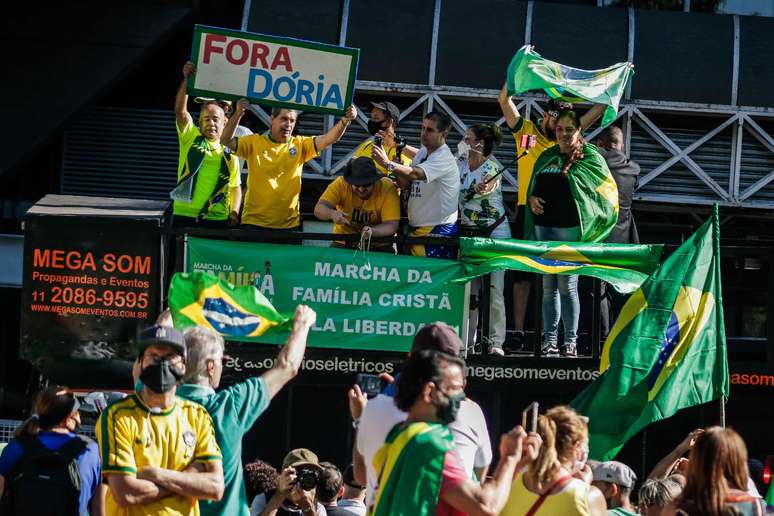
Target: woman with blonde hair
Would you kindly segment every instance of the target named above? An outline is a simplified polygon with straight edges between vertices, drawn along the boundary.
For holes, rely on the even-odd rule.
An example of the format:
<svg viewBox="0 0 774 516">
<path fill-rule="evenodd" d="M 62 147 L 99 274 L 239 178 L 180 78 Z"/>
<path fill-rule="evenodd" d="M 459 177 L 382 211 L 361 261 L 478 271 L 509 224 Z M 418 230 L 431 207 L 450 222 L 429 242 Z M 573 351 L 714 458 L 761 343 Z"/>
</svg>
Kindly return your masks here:
<svg viewBox="0 0 774 516">
<path fill-rule="evenodd" d="M 686 485 L 681 495 L 666 508 L 664 515 L 695 516 L 722 516 L 761 515 L 765 513 L 765 503 L 759 498 L 746 493 L 748 482 L 747 449 L 741 436 L 732 429 L 716 426 L 707 429 L 699 435 L 690 451 L 686 476 Z"/>
<path fill-rule="evenodd" d="M 590 485 L 590 470 L 585 464 L 588 454 L 588 430 L 586 421 L 571 408 L 567 406 L 556 406 L 537 418 L 537 433 L 543 441 L 536 460 L 529 465 L 527 469 L 516 474 L 512 483 L 509 497 L 501 516 L 533 516 L 550 515 L 577 516 L 605 515 L 607 511 L 605 500 L 601 492 Z M 576 478 L 583 475 L 584 479 Z"/>
</svg>

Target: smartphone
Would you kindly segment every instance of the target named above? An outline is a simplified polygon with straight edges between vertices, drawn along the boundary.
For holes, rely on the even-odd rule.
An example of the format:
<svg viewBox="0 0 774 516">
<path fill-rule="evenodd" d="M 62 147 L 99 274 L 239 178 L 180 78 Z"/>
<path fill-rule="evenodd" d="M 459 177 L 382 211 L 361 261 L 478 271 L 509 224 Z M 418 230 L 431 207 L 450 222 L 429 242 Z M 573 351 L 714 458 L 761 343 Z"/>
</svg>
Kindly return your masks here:
<svg viewBox="0 0 774 516">
<path fill-rule="evenodd" d="M 533 433 L 537 431 L 537 423 L 539 406 L 538 402 L 532 402 L 522 413 L 522 427 L 529 433 Z"/>
<path fill-rule="evenodd" d="M 374 397 L 380 393 L 384 387 L 384 381 L 379 376 L 371 374 L 359 373 L 356 378 L 356 382 L 362 391 L 369 399 Z"/>
<path fill-rule="evenodd" d="M 377 135 L 374 136 L 374 145 L 380 147 L 383 145 L 383 140 L 382 136 L 377 134 Z"/>
</svg>

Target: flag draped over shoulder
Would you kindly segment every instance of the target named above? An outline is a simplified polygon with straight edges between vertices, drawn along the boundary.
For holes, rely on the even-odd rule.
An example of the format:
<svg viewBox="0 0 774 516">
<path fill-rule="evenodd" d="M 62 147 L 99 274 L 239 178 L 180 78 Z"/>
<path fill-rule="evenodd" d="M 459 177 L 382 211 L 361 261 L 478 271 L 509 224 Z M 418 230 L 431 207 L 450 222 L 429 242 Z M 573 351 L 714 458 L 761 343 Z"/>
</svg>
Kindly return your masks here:
<svg viewBox="0 0 774 516">
<path fill-rule="evenodd" d="M 585 144 L 583 148 L 583 158 L 572 164 L 567 175 L 567 179 L 578 215 L 581 233 L 580 242 L 602 242 L 611 234 L 618 220 L 619 206 L 617 185 L 604 159 L 593 144 Z M 538 177 L 544 169 L 555 167 L 555 170 L 563 167 L 566 157 L 562 153 L 558 144 L 541 153 L 536 162 L 528 190 L 528 197 L 532 196 Z M 524 212 L 524 233 L 526 238 L 534 238 L 534 217 L 528 205 Z M 553 207 L 548 209 L 573 209 L 569 207 Z"/>
<path fill-rule="evenodd" d="M 604 345 L 600 366 L 601 375 L 570 404 L 589 419 L 590 458 L 608 460 L 614 457 L 627 440 L 650 423 L 672 416 L 678 410 L 728 396 L 729 384 L 720 277 L 718 210 L 715 205 L 712 219 L 707 222 L 682 245 L 632 294 L 622 310 Z"/>
<path fill-rule="evenodd" d="M 224 336 L 256 337 L 261 335 L 271 328 L 284 326 L 290 319 L 277 312 L 270 302 L 253 286 L 236 287 L 220 280 L 214 275 L 198 271 L 190 273 L 174 273 L 170 286 L 168 299 L 175 327 L 183 328 L 197 325 L 209 328 L 220 333 Z"/>
<path fill-rule="evenodd" d="M 616 117 L 620 100 L 625 92 L 627 84 L 634 72 L 631 63 L 626 62 L 618 63 L 602 70 L 584 70 L 570 67 L 543 58 L 529 46 L 524 46 L 514 56 L 507 70 L 506 83 L 509 96 L 533 90 L 541 90 L 551 97 L 573 103 L 584 100 L 608 106 L 600 123 L 604 126 L 614 121 Z"/>
<path fill-rule="evenodd" d="M 460 260 L 464 266 L 465 276 L 454 281 L 468 281 L 473 278 L 498 270 L 517 270 L 542 274 L 578 274 L 596 277 L 609 283 L 621 293 L 629 293 L 635 291 L 659 265 L 663 245 L 605 244 L 552 242 L 481 238 L 460 238 Z"/>
<path fill-rule="evenodd" d="M 374 505 L 369 514 L 373 516 L 433 516 L 439 499 L 444 462 L 446 453 L 453 448 L 453 436 L 447 427 L 436 423 L 414 422 L 403 427 L 396 425 L 389 433 L 382 448 L 374 455 L 373 464 L 379 476 L 379 485 Z"/>
</svg>

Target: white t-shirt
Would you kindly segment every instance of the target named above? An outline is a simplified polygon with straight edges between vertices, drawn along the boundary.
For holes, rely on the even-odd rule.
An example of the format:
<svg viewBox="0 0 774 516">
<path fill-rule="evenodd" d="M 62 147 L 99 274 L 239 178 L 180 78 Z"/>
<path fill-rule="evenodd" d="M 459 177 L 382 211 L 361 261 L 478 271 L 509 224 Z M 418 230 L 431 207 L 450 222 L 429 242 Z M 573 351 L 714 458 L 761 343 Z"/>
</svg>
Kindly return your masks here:
<svg viewBox="0 0 774 516">
<path fill-rule="evenodd" d="M 369 507 L 373 504 L 378 486 L 378 474 L 373 465 L 373 457 L 382 446 L 390 430 L 397 424 L 405 420 L 406 414 L 397 408 L 391 396 L 380 394 L 368 402 L 361 416 L 356 439 L 357 450 L 364 458 L 367 470 L 367 480 L 366 503 Z M 487 426 L 482 410 L 476 402 L 466 398 L 461 404 L 457 420 L 448 426 L 454 437 L 455 449 L 469 478 L 473 478 L 473 468 L 484 468 L 492 462 L 492 450 Z"/>
<path fill-rule="evenodd" d="M 426 176 L 426 181 L 412 181 L 408 205 L 408 214 L 409 224 L 414 227 L 429 227 L 454 223 L 457 219 L 457 212 L 460 183 L 460 176 L 455 158 L 448 146 L 444 144 L 429 155 L 427 149 L 423 146 L 419 151 L 412 162 L 411 166 L 421 168 Z"/>
</svg>

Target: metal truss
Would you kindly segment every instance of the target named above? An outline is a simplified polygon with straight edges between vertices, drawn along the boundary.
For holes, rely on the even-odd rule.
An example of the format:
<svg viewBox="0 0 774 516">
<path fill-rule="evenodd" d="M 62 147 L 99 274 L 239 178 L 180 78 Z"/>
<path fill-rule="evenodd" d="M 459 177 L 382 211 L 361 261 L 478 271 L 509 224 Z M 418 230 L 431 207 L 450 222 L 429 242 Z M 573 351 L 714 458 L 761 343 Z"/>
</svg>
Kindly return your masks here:
<svg viewBox="0 0 774 516">
<path fill-rule="evenodd" d="M 734 14 L 733 69 L 731 96 L 727 105 L 631 100 L 631 83 L 619 110 L 617 120 L 624 132 L 627 152 L 631 149 L 632 129 L 643 130 L 654 142 L 653 149 L 666 150 L 670 156 L 650 170 L 643 170 L 635 199 L 671 203 L 708 204 L 717 202 L 729 206 L 764 208 L 774 208 L 774 194 L 760 195 L 762 190 L 774 184 L 774 170 L 745 178 L 742 164 L 746 156 L 743 138 L 747 133 L 767 151 L 767 158 L 774 154 L 774 139 L 756 120 L 774 120 L 774 108 L 738 105 L 740 18 Z M 463 117 L 449 106 L 449 100 L 496 100 L 499 90 L 444 86 L 436 84 L 436 71 L 439 25 L 443 0 L 434 0 L 434 12 L 430 59 L 426 84 L 418 84 L 360 81 L 355 85 L 357 93 L 380 94 L 385 96 L 415 97 L 415 101 L 401 113 L 401 119 L 420 109 L 424 113 L 439 108 L 451 117 L 454 131 L 463 135 L 467 127 Z M 691 154 L 730 127 L 732 133 L 727 188 L 718 183 Z M 654 115 L 672 114 L 674 118 L 717 119 L 715 127 L 686 145 L 669 136 L 669 130 L 654 121 Z M 682 195 L 648 193 L 648 185 L 678 166 L 689 170 L 698 192 L 709 190 L 712 194 Z M 328 148 L 316 159 L 309 162 L 304 177 L 329 178 L 343 168 L 354 153 L 354 148 L 349 149 L 341 159 L 333 161 L 333 148 Z M 546 97 L 535 95 L 518 96 L 518 108 L 523 116 L 531 118 L 533 113 L 543 114 L 539 102 Z M 632 63 L 635 58 L 635 9 L 628 8 L 628 26 L 627 59 Z M 343 0 L 339 38 L 339 44 L 345 45 L 351 0 Z M 526 7 L 524 44 L 531 43 L 534 2 L 529 0 Z M 503 174 L 505 192 L 514 191 L 517 185 L 515 165 Z M 269 123 L 269 115 L 259 106 L 253 106 L 253 112 L 265 123 Z M 246 31 L 251 0 L 246 0 L 242 28 Z M 335 117 L 324 116 L 324 130 L 331 128 Z M 366 129 L 367 117 L 360 112 L 356 122 Z M 585 134 L 587 139 L 593 139 L 602 129 L 598 127 Z M 505 118 L 500 118 L 496 124 L 502 125 Z M 599 1 L 597 6 L 604 9 L 603 2 Z"/>
</svg>

